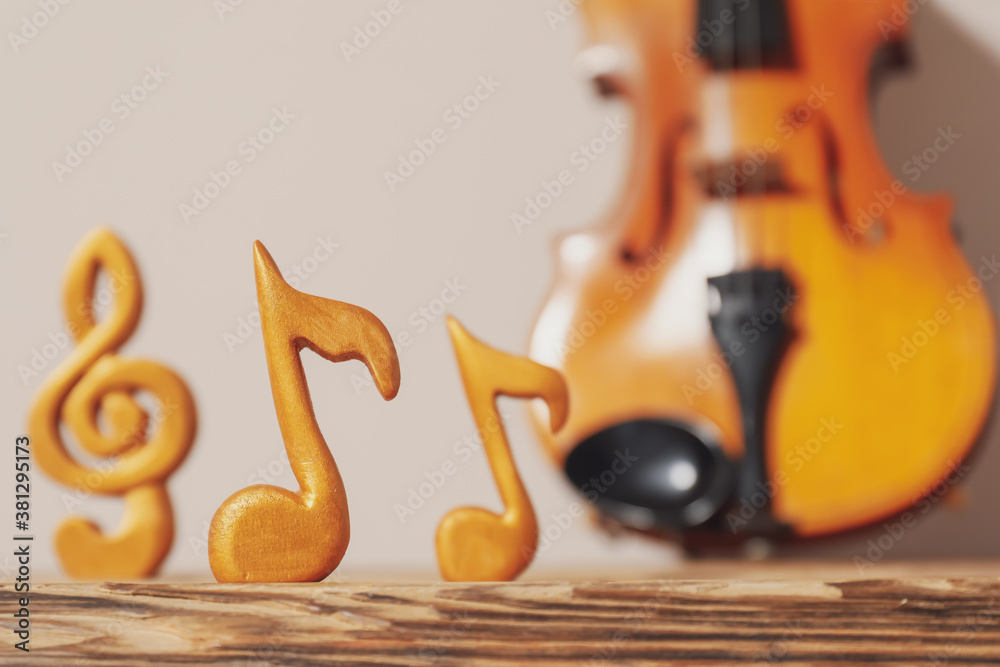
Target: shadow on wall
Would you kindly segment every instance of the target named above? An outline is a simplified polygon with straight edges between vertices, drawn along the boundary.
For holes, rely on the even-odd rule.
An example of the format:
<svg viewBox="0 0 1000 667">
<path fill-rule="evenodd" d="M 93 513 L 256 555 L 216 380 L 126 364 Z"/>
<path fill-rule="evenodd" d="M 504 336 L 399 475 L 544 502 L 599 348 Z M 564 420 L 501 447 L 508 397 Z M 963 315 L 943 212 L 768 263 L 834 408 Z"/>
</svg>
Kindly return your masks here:
<svg viewBox="0 0 1000 667">
<path fill-rule="evenodd" d="M 1000 255 L 1000 121 L 1000 54 L 991 53 L 966 34 L 960 26 L 932 4 L 926 4 L 915 15 L 911 42 L 912 68 L 886 78 L 874 101 L 874 123 L 886 165 L 911 189 L 922 192 L 947 191 L 955 198 L 959 243 L 969 263 L 976 267 L 984 256 Z M 1000 502 L 1000 420 L 995 399 L 993 415 L 970 462 L 972 468 L 949 501 L 964 495 L 967 502 L 926 502 L 914 509 L 919 523 L 902 531 L 890 521 L 848 535 L 780 548 L 778 556 L 842 558 L 887 559 L 924 557 L 979 558 L 1000 556 L 1000 531 L 996 530 Z M 940 128 L 950 128 L 962 137 L 934 164 L 923 172 L 907 161 L 932 143 Z M 985 284 L 994 313 L 1000 313 L 1000 284 Z"/>
</svg>

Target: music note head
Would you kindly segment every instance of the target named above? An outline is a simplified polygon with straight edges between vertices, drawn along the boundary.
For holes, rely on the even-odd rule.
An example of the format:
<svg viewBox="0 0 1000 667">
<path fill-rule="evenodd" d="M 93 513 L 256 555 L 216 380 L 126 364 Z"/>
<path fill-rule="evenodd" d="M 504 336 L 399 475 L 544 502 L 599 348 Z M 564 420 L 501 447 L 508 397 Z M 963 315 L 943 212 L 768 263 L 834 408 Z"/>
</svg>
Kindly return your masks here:
<svg viewBox="0 0 1000 667">
<path fill-rule="evenodd" d="M 515 579 L 530 563 L 537 547 L 538 527 L 533 511 L 529 506 L 527 511 L 502 516 L 478 507 L 462 507 L 453 510 L 446 515 L 439 525 L 436 536 L 436 544 L 439 568 L 443 578 L 448 581 L 509 581 Z"/>
</svg>

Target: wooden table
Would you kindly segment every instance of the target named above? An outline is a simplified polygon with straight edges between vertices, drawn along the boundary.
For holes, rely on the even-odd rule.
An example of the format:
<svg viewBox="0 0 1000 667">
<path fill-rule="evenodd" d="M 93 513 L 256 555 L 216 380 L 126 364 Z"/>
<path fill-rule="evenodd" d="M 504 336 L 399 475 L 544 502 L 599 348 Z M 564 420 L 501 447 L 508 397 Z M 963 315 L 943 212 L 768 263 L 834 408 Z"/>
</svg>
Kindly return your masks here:
<svg viewBox="0 0 1000 667">
<path fill-rule="evenodd" d="M 427 582 L 240 585 L 161 583 L 45 584 L 31 588 L 31 656 L 13 649 L 9 631 L 0 650 L 0 664 L 59 666 L 102 664 L 132 667 L 175 664 L 278 665 L 373 664 L 404 665 L 540 665 L 663 664 L 857 664 L 958 665 L 1000 663 L 1000 563 L 883 564 L 861 573 L 851 564 L 779 563 L 728 562 L 692 565 L 645 580 L 531 581 L 502 584 L 447 584 Z M 0 587 L 4 622 L 17 603 L 10 584 Z"/>
</svg>

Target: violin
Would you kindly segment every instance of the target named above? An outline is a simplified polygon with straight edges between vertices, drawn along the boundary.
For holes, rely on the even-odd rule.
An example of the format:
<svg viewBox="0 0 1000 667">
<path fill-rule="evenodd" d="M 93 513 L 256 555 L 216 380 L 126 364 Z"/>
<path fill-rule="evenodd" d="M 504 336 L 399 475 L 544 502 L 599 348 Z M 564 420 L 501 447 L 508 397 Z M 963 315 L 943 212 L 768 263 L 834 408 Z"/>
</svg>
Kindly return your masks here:
<svg viewBox="0 0 1000 667">
<path fill-rule="evenodd" d="M 910 15 L 901 0 L 589 0 L 581 5 L 592 43 L 579 57 L 603 95 L 624 97 L 634 106 L 634 139 L 627 187 L 604 225 L 559 240 L 557 281 L 538 318 L 531 342 L 531 357 L 565 374 L 573 409 L 563 430 L 552 434 L 544 406 L 533 407 L 534 421 L 548 455 L 605 517 L 632 529 L 686 536 L 804 538 L 844 531 L 896 515 L 950 480 L 978 437 L 991 403 L 996 371 L 994 322 L 982 289 L 983 266 L 973 272 L 953 240 L 950 197 L 914 193 L 883 164 L 868 118 L 872 73 L 902 62 Z"/>
</svg>

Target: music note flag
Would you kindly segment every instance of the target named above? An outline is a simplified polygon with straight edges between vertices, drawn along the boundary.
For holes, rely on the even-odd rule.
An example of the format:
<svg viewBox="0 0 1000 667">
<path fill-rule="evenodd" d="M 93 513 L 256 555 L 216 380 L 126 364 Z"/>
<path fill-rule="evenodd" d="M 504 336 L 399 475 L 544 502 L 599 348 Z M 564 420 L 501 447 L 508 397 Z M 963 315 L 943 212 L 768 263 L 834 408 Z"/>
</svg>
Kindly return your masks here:
<svg viewBox="0 0 1000 667">
<path fill-rule="evenodd" d="M 142 305 L 142 287 L 137 267 L 127 248 L 111 231 L 98 227 L 85 236 L 70 256 L 64 279 L 64 306 L 68 331 L 78 344 L 43 383 L 34 399 L 28 419 L 28 431 L 37 465 L 59 483 L 82 491 L 124 497 L 125 511 L 116 533 L 106 536 L 94 522 L 74 516 L 58 527 L 53 544 L 62 568 L 74 579 L 135 579 L 153 575 L 169 552 L 174 532 L 173 513 L 165 484 L 168 476 L 180 465 L 191 447 L 196 427 L 195 404 L 185 383 L 169 369 L 153 361 L 120 358 L 115 352 L 130 338 L 138 323 Z M 90 468 L 77 462 L 69 452 L 59 430 L 62 421 L 88 454 L 111 459 L 109 464 Z M 98 323 L 94 310 L 95 289 L 100 270 L 109 276 L 108 294 L 114 297 L 110 312 Z M 150 434 L 150 416 L 135 398 L 140 390 L 152 394 L 161 406 Z M 103 416 L 106 432 L 102 432 L 99 418 Z"/>
<path fill-rule="evenodd" d="M 213 574 L 219 582 L 320 582 L 338 566 L 347 548 L 350 536 L 348 503 L 338 467 L 317 424 L 299 352 L 306 346 L 332 363 L 353 359 L 363 360 L 384 400 L 391 400 L 399 390 L 400 374 L 396 351 L 390 335 L 380 320 L 362 307 L 301 293 L 287 284 L 266 248 L 258 240 L 253 246 L 257 294 L 265 352 L 276 415 L 292 470 L 301 488 L 296 492 L 272 485 L 252 485 L 231 495 L 215 513 L 209 529 L 209 561 Z"/>
<path fill-rule="evenodd" d="M 566 384 L 560 373 L 523 357 L 514 356 L 489 347 L 469 334 L 454 318 L 449 317 L 447 323 L 469 404 L 481 433 L 485 451 L 505 508 L 500 515 L 478 507 L 455 508 L 443 518 L 437 530 L 436 547 L 440 572 L 446 581 L 508 581 L 515 578 L 528 567 L 534 556 L 538 540 L 538 525 L 530 499 L 518 473 L 496 404 L 500 395 L 521 398 L 542 398 L 548 404 L 551 430 L 560 431 L 568 416 L 568 394 Z"/>
</svg>

